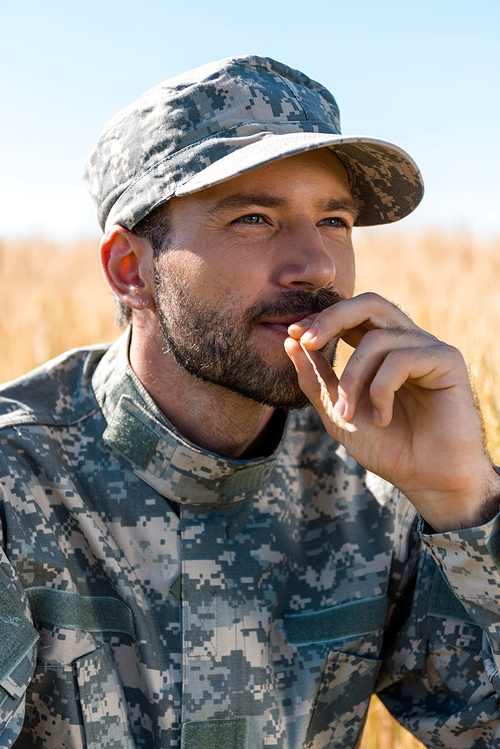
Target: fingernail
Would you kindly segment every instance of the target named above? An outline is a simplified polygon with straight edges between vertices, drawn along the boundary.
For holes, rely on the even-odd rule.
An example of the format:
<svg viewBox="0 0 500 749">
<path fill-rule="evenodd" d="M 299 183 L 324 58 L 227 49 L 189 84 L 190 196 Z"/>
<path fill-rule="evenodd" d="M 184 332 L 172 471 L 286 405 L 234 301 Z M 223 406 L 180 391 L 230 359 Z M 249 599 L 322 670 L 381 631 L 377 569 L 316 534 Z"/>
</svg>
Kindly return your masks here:
<svg viewBox="0 0 500 749">
<path fill-rule="evenodd" d="M 305 320 L 299 320 L 298 322 L 294 322 L 290 325 L 288 327 L 288 332 L 289 334 L 291 330 L 292 331 L 296 334 L 297 334 L 297 327 L 299 332 L 299 334 L 303 327 L 304 328 L 308 328 L 311 322 L 307 316 Z"/>
<path fill-rule="evenodd" d="M 310 323 L 310 319 L 306 317 L 306 319 L 296 322 L 288 326 L 288 329 L 295 328 L 304 328 L 308 327 Z"/>
<path fill-rule="evenodd" d="M 314 324 L 302 335 L 300 341 L 305 342 L 312 340 L 316 335 L 318 331 L 318 327 L 317 324 Z"/>
<path fill-rule="evenodd" d="M 338 414 L 340 416 L 344 417 L 345 414 L 347 409 L 347 404 L 343 397 L 339 395 L 335 404 L 334 405 L 334 412 Z"/>
</svg>

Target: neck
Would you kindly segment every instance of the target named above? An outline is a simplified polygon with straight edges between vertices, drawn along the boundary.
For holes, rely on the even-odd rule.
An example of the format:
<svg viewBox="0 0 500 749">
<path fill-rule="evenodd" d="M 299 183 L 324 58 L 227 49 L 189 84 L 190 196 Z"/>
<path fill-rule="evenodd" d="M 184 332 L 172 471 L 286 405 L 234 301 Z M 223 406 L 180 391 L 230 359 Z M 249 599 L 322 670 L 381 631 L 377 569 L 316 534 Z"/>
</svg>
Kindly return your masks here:
<svg viewBox="0 0 500 749">
<path fill-rule="evenodd" d="M 254 401 L 217 385 L 202 381 L 179 366 L 171 354 L 165 353 L 149 339 L 135 334 L 133 330 L 130 347 L 130 361 L 132 368 L 159 408 L 174 427 L 186 438 L 201 448 L 228 458 L 254 458 L 269 454 L 269 432 L 274 409 Z"/>
</svg>

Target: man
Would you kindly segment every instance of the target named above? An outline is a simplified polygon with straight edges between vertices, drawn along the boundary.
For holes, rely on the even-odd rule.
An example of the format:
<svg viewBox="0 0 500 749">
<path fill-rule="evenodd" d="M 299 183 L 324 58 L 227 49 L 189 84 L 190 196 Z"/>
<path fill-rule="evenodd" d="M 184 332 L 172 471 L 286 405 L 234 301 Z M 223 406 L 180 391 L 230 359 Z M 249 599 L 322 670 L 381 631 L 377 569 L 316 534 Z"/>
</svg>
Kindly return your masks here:
<svg viewBox="0 0 500 749">
<path fill-rule="evenodd" d="M 498 647 L 500 542 L 497 518 L 500 481 L 484 450 L 481 425 L 461 355 L 414 325 L 399 309 L 372 293 L 354 298 L 353 226 L 391 222 L 414 210 L 422 195 L 421 178 L 412 160 L 396 146 L 368 138 L 340 136 L 335 99 L 319 84 L 273 60 L 252 56 L 225 60 L 179 76 L 153 89 L 109 122 L 86 165 L 86 180 L 97 202 L 102 229 L 101 258 L 105 276 L 131 326 L 114 346 L 72 352 L 4 389 L 2 427 L 3 532 L 1 646 L 2 747 L 218 747 L 222 749 L 357 746 L 371 694 L 376 690 L 395 713 L 428 747 L 494 747 L 499 740 Z M 356 349 L 339 382 L 331 366 L 339 337 Z"/>
</svg>

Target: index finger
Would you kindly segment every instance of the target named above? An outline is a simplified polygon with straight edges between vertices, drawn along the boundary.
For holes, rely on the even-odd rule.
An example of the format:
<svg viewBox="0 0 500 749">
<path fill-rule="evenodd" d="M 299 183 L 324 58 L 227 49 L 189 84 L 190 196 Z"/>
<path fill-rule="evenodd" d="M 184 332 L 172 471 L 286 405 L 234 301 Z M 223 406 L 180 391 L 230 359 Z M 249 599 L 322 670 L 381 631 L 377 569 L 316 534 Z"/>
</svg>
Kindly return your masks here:
<svg viewBox="0 0 500 749">
<path fill-rule="evenodd" d="M 307 326 L 302 325 L 300 321 L 289 326 L 288 331 L 290 336 L 300 340 L 301 345 L 310 350 L 316 350 L 322 348 L 330 340 L 335 337 L 341 338 L 353 347 L 357 346 L 367 331 L 375 329 L 392 329 L 419 330 L 418 326 L 395 304 L 372 292 L 367 292 L 358 296 L 338 302 L 314 316 L 309 317 Z"/>
</svg>

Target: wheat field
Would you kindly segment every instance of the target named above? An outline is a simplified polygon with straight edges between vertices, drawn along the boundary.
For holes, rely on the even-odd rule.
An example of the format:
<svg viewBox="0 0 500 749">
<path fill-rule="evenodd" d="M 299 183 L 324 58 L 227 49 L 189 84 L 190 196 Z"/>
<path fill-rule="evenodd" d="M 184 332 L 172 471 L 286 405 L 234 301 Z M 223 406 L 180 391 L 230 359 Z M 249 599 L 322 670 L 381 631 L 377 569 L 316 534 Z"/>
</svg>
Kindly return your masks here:
<svg viewBox="0 0 500 749">
<path fill-rule="evenodd" d="M 500 369 L 500 346 L 495 344 L 500 327 L 500 240 L 479 241 L 463 232 L 429 232 L 411 236 L 407 233 L 381 228 L 359 231 L 355 240 L 358 270 L 357 291 L 377 291 L 402 307 L 416 323 L 462 350 L 469 364 L 482 412 L 489 450 L 494 460 L 500 463 L 500 395 L 496 386 Z M 114 305 L 102 279 L 97 259 L 98 239 L 62 245 L 40 239 L 0 241 L 0 276 L 2 280 L 2 294 L 0 302 L 0 382 L 11 379 L 72 347 L 115 339 L 119 332 L 114 325 Z M 422 746 L 391 718 L 377 699 L 373 698 L 369 716 L 360 749 L 415 749 Z"/>
</svg>

